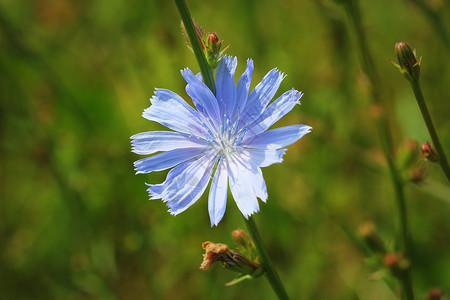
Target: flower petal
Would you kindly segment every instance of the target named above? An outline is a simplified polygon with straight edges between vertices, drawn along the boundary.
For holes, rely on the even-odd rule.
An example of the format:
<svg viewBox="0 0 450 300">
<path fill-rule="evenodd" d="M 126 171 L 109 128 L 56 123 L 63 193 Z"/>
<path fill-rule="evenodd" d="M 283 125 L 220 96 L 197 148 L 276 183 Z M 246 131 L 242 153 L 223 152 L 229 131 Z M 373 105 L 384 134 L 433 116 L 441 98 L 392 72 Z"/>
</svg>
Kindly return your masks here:
<svg viewBox="0 0 450 300">
<path fill-rule="evenodd" d="M 205 155 L 198 160 L 197 163 L 193 164 L 189 167 L 180 175 L 173 179 L 173 183 L 167 189 L 165 193 L 163 193 L 163 197 L 169 207 L 169 211 L 172 215 L 176 215 L 184 211 L 197 201 L 205 191 L 211 177 L 214 167 L 218 159 L 210 155 Z"/>
<path fill-rule="evenodd" d="M 146 155 L 161 151 L 167 151 L 182 148 L 196 148 L 209 146 L 205 142 L 197 138 L 181 133 L 177 132 L 163 131 L 152 131 L 150 132 L 145 132 L 134 135 L 131 138 L 133 139 L 132 144 L 132 151 L 137 154 Z"/>
<path fill-rule="evenodd" d="M 267 131 L 260 134 L 255 137 L 249 137 L 248 139 L 243 141 L 243 146 L 248 148 L 269 149 L 277 149 L 285 147 L 292 144 L 301 138 L 307 133 L 311 132 L 312 127 L 305 125 L 292 125 L 289 126 L 278 128 Z"/>
<path fill-rule="evenodd" d="M 259 206 L 258 202 L 257 197 L 251 183 L 257 171 L 249 169 L 245 166 L 234 156 L 227 157 L 227 168 L 230 176 L 229 177 L 230 190 L 231 190 L 233 197 L 239 209 L 245 218 L 248 219 L 248 217 L 254 213 L 259 211 Z"/>
<path fill-rule="evenodd" d="M 204 137 L 202 124 L 199 120 L 198 112 L 196 111 L 190 106 L 178 95 L 168 90 L 161 89 L 157 89 L 154 96 L 150 100 L 153 104 L 143 112 L 143 117 L 151 121 L 157 122 L 173 130 L 189 134 L 195 134 L 193 135 Z"/>
<path fill-rule="evenodd" d="M 277 91 L 282 81 L 285 77 L 285 75 L 281 73 L 275 68 L 266 74 L 262 80 L 255 88 L 251 93 L 249 97 L 245 108 L 242 113 L 245 114 L 245 118 L 241 117 L 241 119 L 246 120 L 246 124 L 251 124 L 254 120 L 258 118 L 271 100 Z"/>
<path fill-rule="evenodd" d="M 178 165 L 169 171 L 164 182 L 160 184 L 146 184 L 150 187 L 146 190 L 149 192 L 150 200 L 158 199 L 162 199 L 162 195 L 167 188 L 172 182 L 172 180 L 183 172 L 190 165 L 194 162 L 200 158 L 193 158 Z"/>
<path fill-rule="evenodd" d="M 170 168 L 182 162 L 192 158 L 204 152 L 206 148 L 202 147 L 200 148 L 196 148 L 176 149 L 169 151 L 164 152 L 154 155 L 150 157 L 144 158 L 134 162 L 135 169 L 137 174 L 149 173 L 155 171 L 159 171 Z"/>
<path fill-rule="evenodd" d="M 186 68 L 180 72 L 187 82 L 186 91 L 193 100 L 201 105 L 201 107 L 197 107 L 197 109 L 211 118 L 216 122 L 219 120 L 220 112 L 217 100 L 216 98 L 209 88 L 200 80 L 196 77 L 190 69 Z M 218 125 L 219 123 L 214 124 Z"/>
<path fill-rule="evenodd" d="M 255 149 L 245 148 L 241 150 L 241 154 L 249 161 L 260 167 L 266 167 L 271 165 L 275 163 L 281 163 L 283 160 L 283 156 L 287 149 Z"/>
<path fill-rule="evenodd" d="M 286 114 L 293 109 L 296 104 L 300 104 L 299 100 L 303 94 L 299 92 L 294 89 L 286 92 L 269 105 L 264 111 L 261 116 L 254 121 L 253 124 L 248 126 L 247 135 L 253 136 L 265 131 Z"/>
<path fill-rule="evenodd" d="M 223 217 L 226 209 L 227 196 L 228 184 L 228 173 L 226 169 L 226 165 L 225 160 L 220 160 L 214 177 L 210 188 L 208 202 L 208 207 L 211 224 L 211 226 L 217 225 Z"/>
<path fill-rule="evenodd" d="M 234 80 L 234 77 L 237 64 L 237 58 L 229 56 L 223 56 L 217 67 L 215 78 L 216 92 L 216 97 L 221 111 L 221 115 L 226 112 L 229 117 L 234 110 L 236 99 L 236 88 Z"/>
<path fill-rule="evenodd" d="M 241 76 L 238 81 L 237 88 L 236 105 L 235 109 L 239 114 L 245 109 L 249 93 L 252 76 L 253 71 L 254 67 L 252 59 L 248 59 L 247 62 L 247 66 L 245 71 Z M 234 113 L 232 117 L 235 117 Z M 233 121 L 235 121 L 235 118 L 233 118 Z"/>
</svg>

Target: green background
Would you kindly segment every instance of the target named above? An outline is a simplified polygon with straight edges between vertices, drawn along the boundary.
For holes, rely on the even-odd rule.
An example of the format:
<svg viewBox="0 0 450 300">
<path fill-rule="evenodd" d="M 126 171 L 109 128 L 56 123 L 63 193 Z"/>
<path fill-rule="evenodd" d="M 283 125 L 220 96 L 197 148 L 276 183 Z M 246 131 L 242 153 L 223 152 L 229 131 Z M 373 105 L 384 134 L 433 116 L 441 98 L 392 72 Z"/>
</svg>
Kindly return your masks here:
<svg viewBox="0 0 450 300">
<path fill-rule="evenodd" d="M 141 157 L 130 152 L 130 136 L 139 132 L 161 129 L 159 125 L 140 117 L 156 87 L 171 89 L 187 99 L 184 80 L 178 71 L 186 67 L 199 71 L 193 54 L 186 48 L 176 7 L 172 1 L 116 0 L 75 1 L 65 0 L 0 0 L 0 299 L 276 299 L 265 278 L 250 280 L 229 288 L 223 285 L 236 276 L 218 265 L 207 271 L 198 270 L 203 252 L 201 245 L 204 241 L 223 242 L 235 247 L 230 231 L 246 227 L 233 199 L 229 197 L 226 215 L 218 227 L 210 228 L 206 196 L 179 216 L 171 217 L 162 201 L 148 201 L 145 183 L 162 183 L 166 172 L 134 176 L 133 162 Z M 287 75 L 277 95 L 293 87 L 304 92 L 302 103 L 275 126 L 300 123 L 311 125 L 314 131 L 289 147 L 283 163 L 263 169 L 270 197 L 255 217 L 274 263 L 292 299 L 395 299 L 396 281 L 383 269 L 379 257 L 366 257 L 356 234 L 359 225 L 372 220 L 391 251 L 397 243 L 397 209 L 385 162 L 379 146 L 366 75 L 362 72 L 356 43 L 342 7 L 332 1 L 235 1 L 188 1 L 191 13 L 200 25 L 231 45 L 227 53 L 239 57 L 237 77 L 244 71 L 246 58 L 254 58 L 253 88 L 271 68 L 277 67 Z M 361 1 L 363 21 L 379 75 L 399 157 L 408 138 L 423 144 L 429 137 L 408 82 L 390 63 L 396 42 L 406 41 L 423 56 L 421 79 L 423 90 L 443 145 L 449 155 L 450 138 L 449 37 L 435 29 L 437 24 L 450 29 L 450 2 L 442 0 L 425 1 L 433 13 L 428 15 L 412 1 Z M 413 246 L 413 272 L 416 294 L 422 298 L 435 285 L 450 293 L 450 188 L 439 166 L 415 159 L 411 169 L 424 169 L 426 173 L 424 183 L 405 185 Z M 403 176 L 409 178 L 412 170 L 406 169 Z"/>
</svg>

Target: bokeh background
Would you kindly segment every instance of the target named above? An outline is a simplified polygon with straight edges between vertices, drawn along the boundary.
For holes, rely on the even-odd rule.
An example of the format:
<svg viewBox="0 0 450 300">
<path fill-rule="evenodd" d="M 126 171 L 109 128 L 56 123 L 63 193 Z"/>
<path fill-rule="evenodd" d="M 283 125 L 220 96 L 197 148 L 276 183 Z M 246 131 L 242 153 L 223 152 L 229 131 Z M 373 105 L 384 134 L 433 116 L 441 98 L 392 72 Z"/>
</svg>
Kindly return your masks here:
<svg viewBox="0 0 450 300">
<path fill-rule="evenodd" d="M 222 242 L 234 246 L 230 231 L 246 227 L 233 200 L 229 197 L 227 212 L 218 227 L 210 228 L 205 196 L 180 216 L 171 217 L 162 201 L 148 201 L 145 182 L 158 183 L 164 180 L 165 172 L 135 176 L 132 163 L 140 157 L 130 152 L 130 135 L 162 127 L 140 117 L 156 87 L 168 88 L 187 98 L 179 70 L 186 67 L 199 72 L 194 56 L 186 47 L 180 28 L 180 19 L 173 1 L 125 0 L 0 0 L 0 299 L 276 299 L 266 279 L 250 280 L 231 287 L 223 286 L 235 276 L 218 265 L 207 271 L 199 270 L 203 241 Z M 314 127 L 313 132 L 289 148 L 283 163 L 263 169 L 270 197 L 255 217 L 269 251 L 290 295 L 295 299 L 395 299 L 396 281 L 384 270 L 376 257 L 367 257 L 358 239 L 357 230 L 362 223 L 372 221 L 391 250 L 397 243 L 397 209 L 388 173 L 378 142 L 366 76 L 362 72 L 356 43 L 342 6 L 333 1 L 241 0 L 225 1 L 187 1 L 192 14 L 199 24 L 231 45 L 227 53 L 239 57 L 238 74 L 243 73 L 246 58 L 254 58 L 253 88 L 273 66 L 288 74 L 277 95 L 293 87 L 304 92 L 302 103 L 276 125 L 303 123 Z M 383 97 L 387 104 L 396 146 L 400 154 L 410 138 L 422 145 L 429 137 L 408 83 L 390 63 L 395 42 L 406 41 L 423 56 L 421 83 L 443 145 L 450 156 L 450 88 L 449 52 L 450 2 L 443 0 L 403 1 L 382 0 L 360 2 L 365 29 L 381 80 Z M 403 173 L 407 180 L 418 170 L 425 171 L 423 182 L 405 185 L 413 246 L 413 273 L 416 292 L 420 298 L 436 286 L 450 293 L 450 188 L 439 166 L 416 159 Z"/>
</svg>

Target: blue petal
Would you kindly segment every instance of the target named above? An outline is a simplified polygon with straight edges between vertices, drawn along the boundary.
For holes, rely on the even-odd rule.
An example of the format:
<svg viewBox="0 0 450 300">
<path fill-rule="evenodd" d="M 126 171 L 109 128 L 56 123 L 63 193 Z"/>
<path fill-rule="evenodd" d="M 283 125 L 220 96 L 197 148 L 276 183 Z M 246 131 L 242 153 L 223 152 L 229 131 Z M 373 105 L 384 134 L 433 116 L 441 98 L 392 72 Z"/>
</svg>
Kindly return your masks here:
<svg viewBox="0 0 450 300">
<path fill-rule="evenodd" d="M 234 77 L 237 64 L 237 58 L 229 56 L 224 56 L 219 63 L 217 67 L 215 78 L 216 92 L 216 96 L 219 106 L 221 110 L 221 115 L 226 112 L 229 117 L 234 109 L 236 101 L 236 88 L 234 80 Z"/>
<path fill-rule="evenodd" d="M 249 161 L 260 167 L 266 167 L 271 165 L 275 163 L 280 163 L 284 160 L 282 158 L 286 151 L 286 149 L 256 149 L 246 148 L 241 151 L 241 155 L 243 155 Z"/>
<path fill-rule="evenodd" d="M 253 64 L 253 60 L 249 59 L 247 61 L 247 66 L 245 71 L 239 79 L 238 81 L 237 88 L 236 105 L 235 109 L 239 114 L 243 111 L 246 106 L 249 93 L 252 76 L 253 71 L 254 67 Z M 235 120 L 235 118 L 232 119 Z"/>
<path fill-rule="evenodd" d="M 180 163 L 196 156 L 204 152 L 206 148 L 202 147 L 201 148 L 197 148 L 177 149 L 165 152 L 160 153 L 153 156 L 138 160 L 139 161 L 134 162 L 135 169 L 137 174 L 149 173 L 155 171 L 159 171 L 170 168 Z"/>
<path fill-rule="evenodd" d="M 243 141 L 242 146 L 250 148 L 267 149 L 277 149 L 285 147 L 292 144 L 301 138 L 307 133 L 311 132 L 312 127 L 305 125 L 293 125 L 274 129 L 262 133 L 256 136 Z"/>
<path fill-rule="evenodd" d="M 226 209 L 227 194 L 228 186 L 228 174 L 225 161 L 221 160 L 218 165 L 216 172 L 211 185 L 209 194 L 208 203 L 208 207 L 211 224 L 211 226 L 217 225 L 222 219 Z"/>
<path fill-rule="evenodd" d="M 220 112 L 216 97 L 214 95 L 209 88 L 192 73 L 192 71 L 187 68 L 180 72 L 187 82 L 186 91 L 191 98 L 201 104 L 201 108 L 197 107 L 197 109 L 204 109 L 203 113 L 212 118 L 216 125 L 221 124 L 216 122 L 218 121 L 220 116 Z"/>
<path fill-rule="evenodd" d="M 230 176 L 229 177 L 230 190 L 231 190 L 233 197 L 239 209 L 245 218 L 248 219 L 248 217 L 254 213 L 259 211 L 259 206 L 256 194 L 251 183 L 252 183 L 253 178 L 257 173 L 257 169 L 250 170 L 240 161 L 236 157 L 230 156 L 232 157 L 227 157 L 227 168 Z"/>
<path fill-rule="evenodd" d="M 285 75 L 281 73 L 275 68 L 268 72 L 263 79 L 255 88 L 251 93 L 249 97 L 245 108 L 242 113 L 246 116 L 240 118 L 250 125 L 256 118 L 258 118 L 271 100 L 277 91 Z"/>
<path fill-rule="evenodd" d="M 193 158 L 178 165 L 172 169 L 171 169 L 167 175 L 166 179 L 163 183 L 159 184 L 146 184 L 150 187 L 146 190 L 149 192 L 150 200 L 158 199 L 162 199 L 162 195 L 167 188 L 172 182 L 174 178 L 175 178 L 179 175 L 194 162 L 199 159 L 197 158 Z"/>
<path fill-rule="evenodd" d="M 205 147 L 209 145 L 198 139 L 182 133 L 177 132 L 163 131 L 152 131 L 150 132 L 145 132 L 134 135 L 131 138 L 133 139 L 132 144 L 132 151 L 137 154 L 146 155 L 161 151 L 167 151 L 182 148 L 194 148 Z"/>
<path fill-rule="evenodd" d="M 218 159 L 211 155 L 205 155 L 195 163 L 191 164 L 182 174 L 173 179 L 173 182 L 163 195 L 163 199 L 168 202 L 169 211 L 172 215 L 176 215 L 184 211 L 197 201 L 205 191 L 210 180 L 214 167 Z"/>
<path fill-rule="evenodd" d="M 143 117 L 149 120 L 157 122 L 173 130 L 185 133 L 204 137 L 203 128 L 199 120 L 198 112 L 196 111 L 190 106 L 178 95 L 168 90 L 161 89 L 157 89 L 154 96 L 151 99 L 152 105 L 148 108 L 144 110 Z"/>
<path fill-rule="evenodd" d="M 300 104 L 299 100 L 303 94 L 293 89 L 286 92 L 267 107 L 259 118 L 254 121 L 252 125 L 249 125 L 246 135 L 249 136 L 253 136 L 265 131 L 286 114 L 293 109 L 296 104 Z"/>
<path fill-rule="evenodd" d="M 267 189 L 266 185 L 262 172 L 260 168 L 252 165 L 252 169 L 256 170 L 256 171 L 251 178 L 251 183 L 254 190 L 256 196 L 262 200 L 264 202 L 266 202 L 268 197 Z"/>
</svg>

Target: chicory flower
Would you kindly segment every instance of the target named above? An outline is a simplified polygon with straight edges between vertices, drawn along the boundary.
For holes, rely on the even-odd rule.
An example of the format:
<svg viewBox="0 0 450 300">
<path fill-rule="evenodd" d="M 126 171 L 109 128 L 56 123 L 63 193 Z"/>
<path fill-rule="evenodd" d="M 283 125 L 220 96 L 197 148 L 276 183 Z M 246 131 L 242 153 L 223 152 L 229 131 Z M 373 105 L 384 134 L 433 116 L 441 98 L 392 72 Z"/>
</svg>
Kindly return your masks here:
<svg viewBox="0 0 450 300">
<path fill-rule="evenodd" d="M 285 76 L 276 69 L 272 69 L 250 93 L 250 86 L 253 70 L 253 60 L 247 60 L 247 68 L 235 85 L 234 77 L 238 59 L 225 55 L 217 67 L 215 76 L 216 96 L 203 82 L 200 75 L 195 75 L 187 68 L 181 71 L 182 75 L 187 82 L 186 91 L 193 101 L 195 109 L 176 93 L 165 89 L 156 89 L 154 96 L 150 100 L 152 105 L 144 110 L 143 117 L 163 125 L 173 131 L 153 131 L 141 133 L 132 136 L 133 152 L 143 155 L 155 154 L 134 163 L 137 174 L 154 172 L 172 168 L 169 172 L 165 181 L 160 184 L 148 184 L 149 199 L 162 199 L 167 205 L 171 214 L 176 215 L 184 211 L 197 201 L 205 191 L 212 177 L 208 200 L 208 208 L 212 227 L 219 223 L 225 213 L 228 185 L 239 209 L 246 218 L 259 210 L 258 198 L 266 203 L 268 195 L 261 168 L 281 162 L 287 146 L 295 142 L 311 131 L 312 127 L 305 125 L 294 125 L 268 130 L 273 124 L 299 104 L 302 93 L 293 89 L 286 92 L 270 103 Z"/>
</svg>

